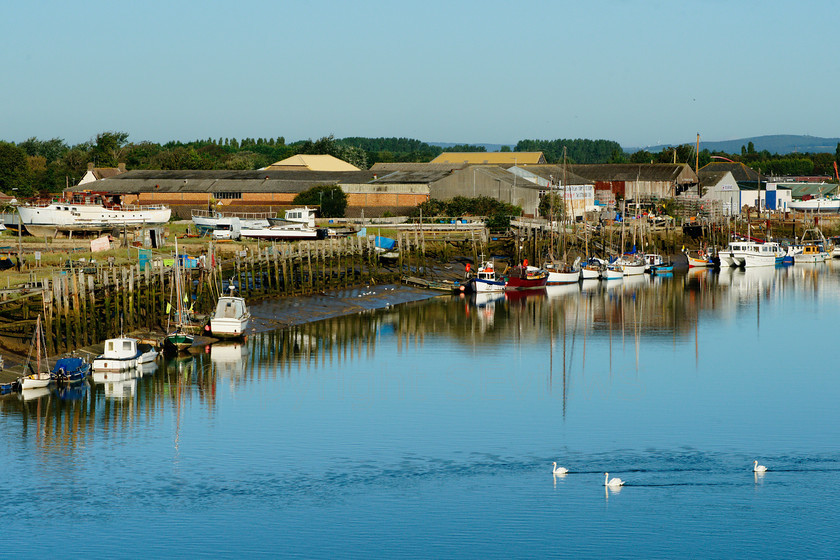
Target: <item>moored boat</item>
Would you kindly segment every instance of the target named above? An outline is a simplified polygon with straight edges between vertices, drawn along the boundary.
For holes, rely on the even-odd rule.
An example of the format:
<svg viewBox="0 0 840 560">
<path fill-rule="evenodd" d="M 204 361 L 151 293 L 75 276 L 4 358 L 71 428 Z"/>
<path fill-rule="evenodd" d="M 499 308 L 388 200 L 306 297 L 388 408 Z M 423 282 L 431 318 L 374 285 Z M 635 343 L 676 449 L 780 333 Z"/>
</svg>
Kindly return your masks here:
<svg viewBox="0 0 840 560">
<path fill-rule="evenodd" d="M 494 265 L 492 261 L 485 261 L 477 270 L 475 275 L 459 286 L 459 290 L 468 293 L 479 293 L 500 292 L 505 290 L 505 283 L 504 279 L 497 277 Z"/>
<path fill-rule="evenodd" d="M 194 342 L 194 336 L 186 330 L 190 325 L 189 315 L 190 311 L 184 308 L 182 281 L 178 256 L 177 237 L 175 239 L 175 254 L 173 274 L 175 279 L 174 285 L 175 313 L 175 328 L 167 334 L 163 341 L 163 349 L 166 354 L 174 355 L 184 351 L 191 347 Z"/>
<path fill-rule="evenodd" d="M 566 284 L 578 282 L 581 278 L 580 267 L 580 258 L 578 257 L 571 266 L 564 263 L 552 261 L 544 263 L 543 267 L 548 273 L 548 279 L 546 285 Z"/>
<path fill-rule="evenodd" d="M 548 280 L 548 272 L 540 268 L 524 265 L 518 265 L 508 269 L 505 275 L 506 279 L 505 290 L 517 290 L 541 288 L 545 287 Z"/>
<path fill-rule="evenodd" d="M 216 309 L 211 317 L 209 325 L 211 334 L 217 338 L 238 338 L 243 336 L 249 324 L 251 316 L 244 299 L 233 295 L 235 288 L 233 284 L 229 284 L 230 295 L 220 297 L 217 303 Z"/>
<path fill-rule="evenodd" d="M 21 389 L 25 390 L 34 389 L 42 389 L 48 387 L 53 381 L 53 377 L 52 373 L 49 369 L 45 336 L 41 327 L 41 316 L 39 315 L 37 319 L 31 347 L 25 366 L 25 370 L 29 370 L 30 373 L 18 379 Z M 33 368 L 31 361 L 33 350 L 35 353 L 35 367 Z"/>
<path fill-rule="evenodd" d="M 95 359 L 92 366 L 95 381 L 108 379 L 105 375 L 126 372 L 132 372 L 144 364 L 154 362 L 158 355 L 158 351 L 151 345 L 129 337 L 123 337 L 105 340 L 104 352 Z"/>
<path fill-rule="evenodd" d="M 66 357 L 58 360 L 55 365 L 52 372 L 56 382 L 66 384 L 74 384 L 83 382 L 88 377 L 91 367 L 82 357 Z"/>
<path fill-rule="evenodd" d="M 785 253 L 781 248 L 778 242 L 769 241 L 764 243 L 757 243 L 744 253 L 744 267 L 749 268 L 767 266 L 774 266 L 782 263 Z"/>
</svg>

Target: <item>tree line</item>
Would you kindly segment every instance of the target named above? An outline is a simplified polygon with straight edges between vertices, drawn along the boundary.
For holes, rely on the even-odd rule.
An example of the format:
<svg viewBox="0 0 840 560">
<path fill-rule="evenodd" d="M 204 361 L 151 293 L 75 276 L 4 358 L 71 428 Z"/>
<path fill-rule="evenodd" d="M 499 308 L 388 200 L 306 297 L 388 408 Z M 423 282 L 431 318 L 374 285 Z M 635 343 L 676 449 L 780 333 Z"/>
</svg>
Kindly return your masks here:
<svg viewBox="0 0 840 560">
<path fill-rule="evenodd" d="M 0 192 L 19 197 L 30 197 L 40 192 L 53 193 L 78 183 L 91 163 L 100 168 L 114 167 L 125 162 L 127 169 L 196 170 L 241 170 L 258 169 L 297 154 L 329 154 L 365 170 L 377 162 L 429 162 L 443 152 L 444 148 L 411 138 L 376 138 L 350 137 L 337 139 L 332 135 L 315 140 L 310 139 L 287 143 L 284 137 L 264 138 L 210 138 L 188 142 L 172 141 L 162 144 L 145 141 L 131 143 L 127 132 L 107 131 L 86 142 L 71 146 L 59 138 L 43 140 L 33 137 L 19 143 L 0 141 Z M 741 153 L 733 154 L 703 150 L 697 155 L 692 144 L 668 147 L 654 153 L 642 150 L 627 154 L 615 140 L 557 139 L 553 140 L 520 140 L 512 150 L 518 152 L 543 152 L 548 163 L 670 163 L 674 162 L 694 164 L 698 159 L 701 167 L 718 157 L 744 164 L 766 175 L 834 175 L 834 163 L 840 160 L 840 143 L 834 153 L 772 154 L 765 150 L 757 151 L 751 143 L 742 147 Z M 446 148 L 445 151 L 486 151 L 483 146 L 463 144 Z M 501 151 L 511 151 L 506 145 Z"/>
</svg>

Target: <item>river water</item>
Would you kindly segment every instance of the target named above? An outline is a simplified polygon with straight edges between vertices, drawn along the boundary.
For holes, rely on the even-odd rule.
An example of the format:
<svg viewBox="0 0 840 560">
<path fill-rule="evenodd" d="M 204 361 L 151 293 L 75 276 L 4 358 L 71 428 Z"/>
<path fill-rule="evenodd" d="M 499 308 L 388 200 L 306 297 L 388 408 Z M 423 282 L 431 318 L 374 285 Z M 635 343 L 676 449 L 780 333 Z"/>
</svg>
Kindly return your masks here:
<svg viewBox="0 0 840 560">
<path fill-rule="evenodd" d="M 243 344 L 216 345 L 193 358 L 163 363 L 156 371 L 130 383 L 0 400 L 0 466 L 5 485 L 0 511 L 5 536 L 2 550 L 14 557 L 265 556 L 304 557 L 574 557 L 647 558 L 668 557 L 838 557 L 840 513 L 834 490 L 840 483 L 840 386 L 833 352 L 840 313 L 840 265 L 819 266 L 712 272 L 559 287 L 519 297 L 441 297 L 253 335 Z M 606 472 L 627 482 L 615 491 L 603 486 Z M 571 470 L 565 477 L 552 476 L 553 461 Z M 770 469 L 765 475 L 752 473 L 755 459 Z"/>
</svg>

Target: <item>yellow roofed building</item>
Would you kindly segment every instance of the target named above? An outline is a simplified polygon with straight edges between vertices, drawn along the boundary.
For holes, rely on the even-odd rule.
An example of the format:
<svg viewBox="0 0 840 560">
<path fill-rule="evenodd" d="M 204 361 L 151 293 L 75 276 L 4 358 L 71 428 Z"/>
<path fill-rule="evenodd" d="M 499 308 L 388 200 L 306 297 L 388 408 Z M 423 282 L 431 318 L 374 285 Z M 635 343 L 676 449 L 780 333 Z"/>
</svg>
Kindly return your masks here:
<svg viewBox="0 0 840 560">
<path fill-rule="evenodd" d="M 476 164 L 508 166 L 519 165 L 532 165 L 545 164 L 546 160 L 542 152 L 444 152 L 431 161 L 432 164 Z"/>
<path fill-rule="evenodd" d="M 346 162 L 331 155 L 320 155 L 298 154 L 274 163 L 261 170 L 281 170 L 285 171 L 294 170 L 311 171 L 336 172 L 359 171 L 360 169 Z"/>
</svg>

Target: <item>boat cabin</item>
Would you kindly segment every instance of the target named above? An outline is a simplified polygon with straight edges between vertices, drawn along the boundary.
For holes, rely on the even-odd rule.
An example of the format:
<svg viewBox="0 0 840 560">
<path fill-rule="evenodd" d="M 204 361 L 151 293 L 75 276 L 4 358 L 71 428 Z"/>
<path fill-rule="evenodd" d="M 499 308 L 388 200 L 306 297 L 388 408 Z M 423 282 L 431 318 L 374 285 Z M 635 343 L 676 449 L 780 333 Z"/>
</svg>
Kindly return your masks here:
<svg viewBox="0 0 840 560">
<path fill-rule="evenodd" d="M 239 297 L 225 296 L 219 298 L 214 316 L 215 319 L 239 319 L 246 314 L 246 307 L 244 299 Z"/>
<path fill-rule="evenodd" d="M 129 338 L 106 339 L 103 358 L 112 359 L 129 359 L 137 356 L 138 352 L 137 340 Z"/>
</svg>

